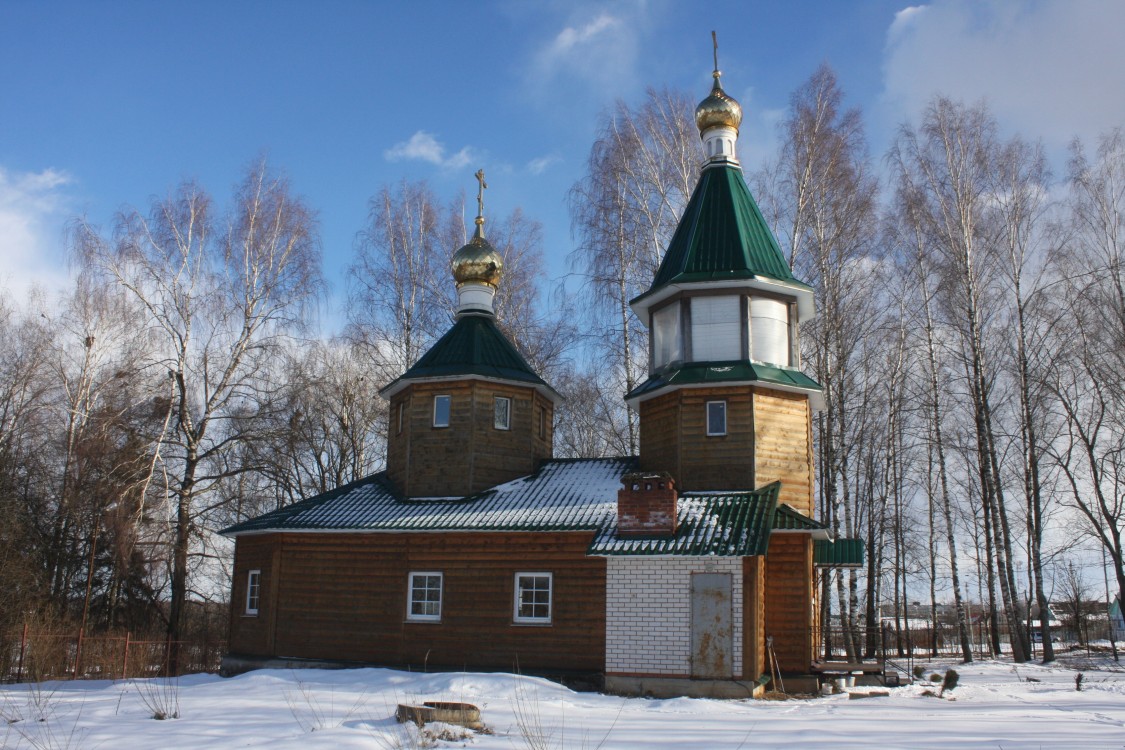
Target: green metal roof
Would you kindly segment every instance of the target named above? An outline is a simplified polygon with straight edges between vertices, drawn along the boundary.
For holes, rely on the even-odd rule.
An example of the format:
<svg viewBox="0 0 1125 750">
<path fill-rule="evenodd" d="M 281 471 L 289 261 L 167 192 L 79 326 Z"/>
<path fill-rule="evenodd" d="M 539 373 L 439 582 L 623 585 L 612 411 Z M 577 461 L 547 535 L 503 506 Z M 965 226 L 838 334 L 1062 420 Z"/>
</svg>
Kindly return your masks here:
<svg viewBox="0 0 1125 750">
<path fill-rule="evenodd" d="M 757 381 L 815 391 L 823 390 L 818 383 L 799 371 L 761 363 L 753 363 L 743 360 L 721 362 L 690 363 L 664 369 L 654 375 L 626 395 L 625 399 L 631 399 L 649 394 L 666 387 L 702 384 Z"/>
<path fill-rule="evenodd" d="M 738 280 L 763 277 L 788 283 L 804 288 L 809 288 L 793 276 L 780 247 L 750 192 L 739 167 L 723 164 L 704 169 L 649 290 L 632 301 L 638 301 L 671 283 Z"/>
<path fill-rule="evenodd" d="M 500 379 L 521 381 L 550 388 L 532 369 L 522 356 L 498 328 L 491 314 L 461 314 L 451 329 L 443 336 L 404 374 L 382 390 L 387 392 L 402 381 L 451 376 L 474 375 Z"/>
<path fill-rule="evenodd" d="M 754 491 L 715 495 L 681 496 L 677 502 L 678 524 L 675 535 L 656 537 L 618 537 L 615 523 L 602 528 L 588 547 L 587 554 L 597 556 L 637 555 L 712 556 L 736 557 L 762 555 L 766 553 L 780 486 L 778 481 Z"/>
<path fill-rule="evenodd" d="M 623 474 L 635 469 L 635 457 L 593 459 L 557 459 L 545 461 L 535 473 L 467 497 L 425 498 L 400 498 L 382 472 L 232 526 L 219 533 L 230 536 L 251 533 L 301 531 L 568 531 L 600 529 L 616 511 L 617 494 Z"/>
<path fill-rule="evenodd" d="M 864 563 L 864 540 L 857 538 L 849 539 L 823 540 L 814 540 L 814 565 L 821 567 L 854 568 L 862 567 Z"/>
<path fill-rule="evenodd" d="M 799 531 L 803 532 L 822 531 L 828 529 L 825 525 L 800 513 L 789 505 L 783 504 L 777 507 L 773 516 L 772 529 L 780 531 Z"/>
</svg>

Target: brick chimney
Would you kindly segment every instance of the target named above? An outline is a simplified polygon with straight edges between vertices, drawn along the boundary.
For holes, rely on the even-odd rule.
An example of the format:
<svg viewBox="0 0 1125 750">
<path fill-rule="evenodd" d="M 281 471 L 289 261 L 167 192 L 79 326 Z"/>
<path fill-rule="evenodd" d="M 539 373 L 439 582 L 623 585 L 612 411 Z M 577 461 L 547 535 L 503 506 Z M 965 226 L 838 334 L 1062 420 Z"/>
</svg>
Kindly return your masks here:
<svg viewBox="0 0 1125 750">
<path fill-rule="evenodd" d="M 673 536 L 677 528 L 677 494 L 672 477 L 667 473 L 634 472 L 625 474 L 622 478 L 623 487 L 618 492 L 618 537 Z"/>
</svg>

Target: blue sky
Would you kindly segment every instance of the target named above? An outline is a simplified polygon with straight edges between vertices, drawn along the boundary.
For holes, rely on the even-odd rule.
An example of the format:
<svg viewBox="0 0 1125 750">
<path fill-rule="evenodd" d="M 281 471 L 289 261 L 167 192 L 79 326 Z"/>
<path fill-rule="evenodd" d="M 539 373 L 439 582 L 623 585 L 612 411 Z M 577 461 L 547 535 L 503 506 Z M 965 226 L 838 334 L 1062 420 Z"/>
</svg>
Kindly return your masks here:
<svg viewBox="0 0 1125 750">
<path fill-rule="evenodd" d="M 637 103 L 648 86 L 678 88 L 702 98 L 710 87 L 710 30 L 718 30 L 724 83 L 747 111 L 738 148 L 748 171 L 777 149 L 777 128 L 791 93 L 825 60 L 835 68 L 849 101 L 864 110 L 873 154 L 880 159 L 899 123 L 914 118 L 936 90 L 970 102 L 986 97 L 1006 131 L 1043 139 L 1058 171 L 1063 170 L 1066 144 L 1076 134 L 1092 142 L 1098 133 L 1125 122 L 1125 3 L 1109 0 L 998 2 L 789 2 L 634 0 L 619 2 L 210 2 L 40 2 L 0 0 L 0 286 L 20 301 L 33 283 L 52 290 L 65 282 L 64 222 L 79 213 L 106 227 L 122 205 L 144 207 L 185 178 L 196 179 L 223 202 L 246 165 L 262 153 L 289 175 L 295 188 L 319 213 L 327 278 L 339 298 L 355 235 L 364 225 L 367 200 L 384 184 L 423 178 L 445 199 L 476 189 L 472 173 L 482 166 L 489 176 L 488 212 L 497 216 L 519 206 L 542 222 L 551 275 L 562 276 L 573 244 L 565 202 L 567 189 L 581 176 L 599 115 L 618 98 Z"/>
</svg>

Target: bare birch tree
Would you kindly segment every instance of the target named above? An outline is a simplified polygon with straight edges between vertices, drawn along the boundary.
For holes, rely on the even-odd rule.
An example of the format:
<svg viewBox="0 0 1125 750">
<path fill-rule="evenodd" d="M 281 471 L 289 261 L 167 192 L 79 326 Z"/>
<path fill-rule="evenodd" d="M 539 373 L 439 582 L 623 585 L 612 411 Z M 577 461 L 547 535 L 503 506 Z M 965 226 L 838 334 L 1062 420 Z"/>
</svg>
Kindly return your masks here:
<svg viewBox="0 0 1125 750">
<path fill-rule="evenodd" d="M 984 106 L 967 107 L 938 96 L 927 108 L 919 129 L 903 127 L 892 151 L 892 160 L 899 172 L 899 180 L 910 182 L 912 194 L 920 198 L 919 216 L 925 221 L 942 266 L 942 294 L 948 319 L 961 340 L 960 356 L 965 372 L 976 440 L 978 477 L 999 583 L 1015 660 L 1027 661 L 1029 648 L 1018 612 L 1010 527 L 1004 493 L 992 393 L 997 372 L 984 339 L 989 306 L 990 264 L 994 258 L 996 238 L 987 234 L 986 205 L 992 186 L 996 155 L 995 123 Z"/>
<path fill-rule="evenodd" d="M 162 454 L 167 480 L 161 489 L 167 503 L 167 534 L 170 606 L 167 631 L 172 642 L 181 638 L 189 592 L 193 590 L 189 575 L 199 555 L 206 554 L 210 515 L 223 503 L 217 490 L 224 477 L 250 469 L 221 460 L 241 442 L 254 440 L 248 415 L 276 394 L 277 386 L 271 379 L 272 359 L 281 344 L 305 322 L 308 305 L 320 289 L 319 250 L 312 211 L 292 193 L 286 180 L 272 174 L 263 162 L 252 167 L 236 190 L 229 220 L 218 223 L 212 216 L 211 199 L 196 185 L 187 183 L 169 198 L 156 202 L 148 216 L 132 210 L 120 217 L 112 243 L 106 241 L 90 226 L 79 227 L 76 248 L 85 267 L 115 281 L 138 301 L 161 341 L 151 354 L 153 363 L 167 372 L 165 404 L 170 416 Z"/>
<path fill-rule="evenodd" d="M 789 259 L 797 276 L 816 289 L 817 317 L 802 327 L 804 363 L 824 389 L 825 408 L 815 415 L 821 518 L 839 535 L 852 537 L 859 534 L 854 472 L 860 471 L 860 450 L 872 441 L 863 439 L 866 412 L 864 390 L 871 384 L 865 364 L 874 353 L 864 348 L 880 322 L 882 303 L 873 270 L 879 263 L 875 239 L 879 228 L 876 207 L 878 184 L 870 168 L 860 112 L 843 108 L 843 93 L 832 70 L 822 65 L 791 97 L 790 114 L 784 124 L 785 137 L 776 168 L 758 179 L 759 187 L 780 210 L 777 222 L 786 229 Z M 849 572 L 847 583 L 839 576 L 837 594 L 843 623 L 850 633 L 857 629 L 858 581 L 854 570 Z M 826 588 L 822 593 L 825 619 L 829 616 L 831 601 Z M 869 599 L 868 616 L 875 604 Z"/>
<path fill-rule="evenodd" d="M 645 102 L 636 110 L 621 102 L 603 119 L 588 159 L 586 175 L 569 190 L 572 230 L 579 242 L 571 260 L 574 268 L 584 276 L 590 316 L 588 323 L 596 332 L 595 344 L 613 366 L 601 369 L 603 390 L 627 393 L 639 384 L 647 367 L 647 329 L 630 312 L 628 301 L 644 292 L 651 283 L 695 183 L 703 156 L 698 133 L 692 118 L 694 103 L 682 92 L 648 90 Z M 619 405 L 620 414 L 609 420 L 609 425 L 620 425 L 624 432 L 606 442 L 620 444 L 624 453 L 635 454 L 638 444 L 636 418 Z"/>
</svg>

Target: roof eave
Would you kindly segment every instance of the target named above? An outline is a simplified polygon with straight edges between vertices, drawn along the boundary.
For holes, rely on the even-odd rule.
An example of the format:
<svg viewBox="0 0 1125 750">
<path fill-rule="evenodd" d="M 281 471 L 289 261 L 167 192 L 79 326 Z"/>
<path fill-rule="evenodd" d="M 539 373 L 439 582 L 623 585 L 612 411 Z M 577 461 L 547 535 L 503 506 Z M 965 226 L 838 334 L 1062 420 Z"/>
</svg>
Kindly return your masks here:
<svg viewBox="0 0 1125 750">
<path fill-rule="evenodd" d="M 812 539 L 817 540 L 832 541 L 833 537 L 829 529 L 772 529 L 770 534 L 782 534 L 809 535 Z"/>
<path fill-rule="evenodd" d="M 434 383 L 453 382 L 470 380 L 500 383 L 520 387 L 532 388 L 551 401 L 553 405 L 557 405 L 564 400 L 560 394 L 548 385 L 525 380 L 495 377 L 477 374 L 456 374 L 440 376 L 428 376 L 398 379 L 379 390 L 379 395 L 388 400 L 411 384 L 422 383 Z"/>
<path fill-rule="evenodd" d="M 727 280 L 715 280 L 684 282 L 671 282 L 649 290 L 630 301 L 630 308 L 647 328 L 649 322 L 647 312 L 652 307 L 680 292 L 689 292 L 697 290 L 713 290 L 719 287 L 764 291 L 796 297 L 799 321 L 804 322 L 815 317 L 815 303 L 813 290 L 805 284 L 795 281 L 783 281 L 761 276 L 754 276 L 746 278 L 734 278 Z"/>
<path fill-rule="evenodd" d="M 820 389 L 803 388 L 791 385 L 779 384 L 759 379 L 748 380 L 714 381 L 699 383 L 678 384 L 671 383 L 649 392 L 630 397 L 626 395 L 625 402 L 629 408 L 636 408 L 640 403 L 675 390 L 724 387 L 735 385 L 748 385 L 768 388 L 788 392 L 808 395 L 813 411 L 821 411 L 825 405 L 823 393 Z"/>
</svg>

